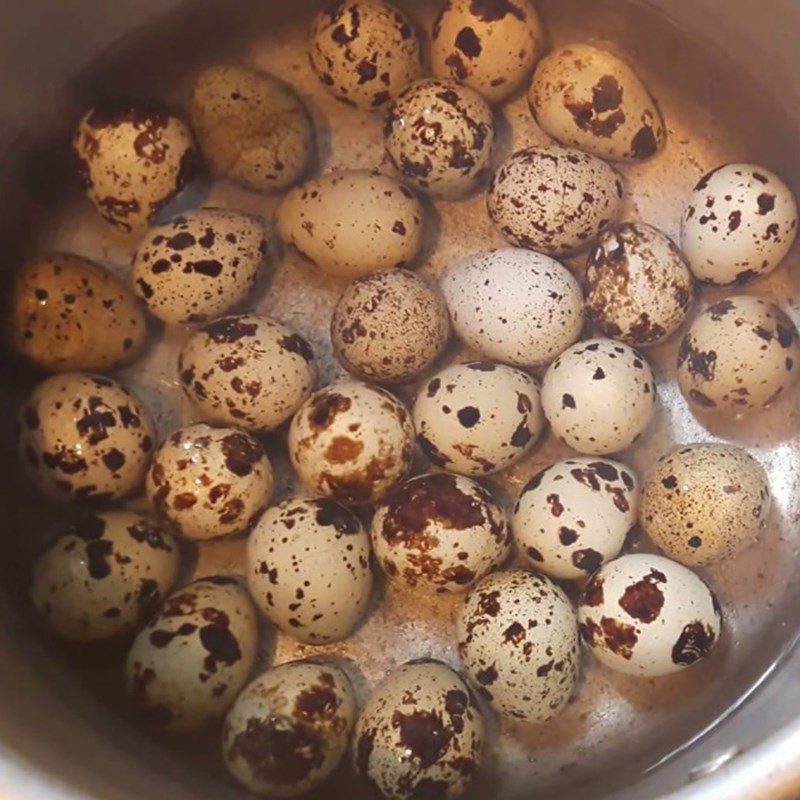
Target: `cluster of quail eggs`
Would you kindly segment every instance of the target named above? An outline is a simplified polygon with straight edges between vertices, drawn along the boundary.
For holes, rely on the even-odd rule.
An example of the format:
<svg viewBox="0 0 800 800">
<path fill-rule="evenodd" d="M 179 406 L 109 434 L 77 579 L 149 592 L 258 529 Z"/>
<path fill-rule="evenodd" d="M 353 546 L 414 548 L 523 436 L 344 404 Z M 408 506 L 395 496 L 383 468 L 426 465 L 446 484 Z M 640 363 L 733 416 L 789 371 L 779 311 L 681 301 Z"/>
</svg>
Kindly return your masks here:
<svg viewBox="0 0 800 800">
<path fill-rule="evenodd" d="M 19 412 L 19 456 L 25 469 L 46 498 L 83 505 L 83 514 L 51 543 L 35 564 L 30 598 L 50 631 L 72 642 L 115 641 L 128 650 L 123 673 L 134 708 L 151 724 L 180 734 L 222 721 L 222 751 L 231 775 L 265 797 L 294 797 L 326 781 L 349 751 L 354 770 L 385 798 L 457 797 L 481 768 L 489 714 L 543 724 L 570 704 L 581 674 L 581 641 L 606 668 L 649 679 L 683 670 L 707 656 L 721 636 L 722 610 L 707 583 L 690 569 L 731 558 L 755 541 L 770 515 L 770 489 L 763 466 L 738 446 L 710 442 L 679 445 L 641 475 L 628 462 L 626 450 L 651 431 L 659 393 L 645 349 L 681 334 L 676 378 L 690 409 L 702 414 L 756 412 L 790 389 L 800 372 L 800 340 L 789 315 L 770 301 L 747 293 L 719 299 L 688 321 L 700 285 L 741 286 L 777 268 L 796 238 L 797 210 L 791 190 L 772 172 L 756 165 L 727 164 L 706 175 L 688 195 L 679 243 L 643 220 L 620 221 L 625 180 L 617 165 L 659 157 L 668 130 L 655 99 L 623 57 L 587 43 L 563 46 L 545 55 L 543 27 L 530 0 L 448 1 L 434 25 L 428 71 L 414 20 L 384 0 L 340 0 L 315 16 L 309 46 L 310 65 L 338 100 L 384 118 L 385 169 L 320 172 L 312 118 L 301 97 L 279 78 L 241 66 L 213 67 L 197 77 L 188 116 L 153 101 L 100 105 L 82 116 L 73 142 L 85 192 L 105 221 L 138 240 L 127 281 L 79 254 L 48 252 L 22 267 L 14 291 L 9 331 L 17 351 L 49 376 L 35 386 Z M 255 678 L 261 619 L 308 647 L 344 640 L 363 623 L 381 573 L 391 590 L 465 595 L 453 631 L 461 666 L 430 660 L 408 662 L 388 674 L 361 709 L 346 666 L 314 657 L 273 667 Z M 254 192 L 285 192 L 274 218 L 278 237 L 322 271 L 342 281 L 330 331 L 333 352 L 348 376 L 320 387 L 318 354 L 301 331 L 247 308 L 271 247 L 266 221 L 236 209 L 202 208 L 164 218 L 166 205 L 204 171 Z M 182 339 L 175 375 L 187 398 L 193 421 L 159 440 L 147 405 L 108 372 L 136 360 L 147 347 L 147 313 Z M 437 285 L 418 273 L 431 201 L 454 201 L 483 190 L 489 217 L 509 245 L 453 263 Z M 553 143 L 519 150 L 492 170 L 495 135 L 493 108 L 527 85 L 532 118 Z M 181 586 L 181 559 L 200 541 L 247 536 L 245 575 L 205 575 Z M 486 479 L 523 461 L 546 439 L 547 429 L 571 451 L 533 476 L 508 508 Z M 300 490 L 288 494 L 263 445 L 265 434 L 282 436 Z M 653 547 L 624 553 L 639 525 Z M 585 273 L 560 262 L 578 253 L 586 253 Z M 464 346 L 449 364 L 451 333 Z"/>
</svg>

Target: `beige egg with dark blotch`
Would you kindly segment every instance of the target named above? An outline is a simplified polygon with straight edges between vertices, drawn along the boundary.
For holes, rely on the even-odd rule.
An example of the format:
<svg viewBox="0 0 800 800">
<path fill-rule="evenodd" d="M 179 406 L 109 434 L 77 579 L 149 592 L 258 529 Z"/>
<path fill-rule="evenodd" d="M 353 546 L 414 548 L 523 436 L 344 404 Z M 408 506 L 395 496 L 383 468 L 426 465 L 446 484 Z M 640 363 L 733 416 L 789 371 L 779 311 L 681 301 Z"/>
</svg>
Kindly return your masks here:
<svg viewBox="0 0 800 800">
<path fill-rule="evenodd" d="M 419 41 L 411 21 L 394 5 L 378 0 L 333 0 L 328 6 L 317 14 L 312 24 L 309 51 L 310 64 L 324 86 L 341 101 L 365 110 L 376 109 L 384 105 L 409 83 L 419 77 L 422 72 Z"/>
<path fill-rule="evenodd" d="M 196 580 L 169 596 L 159 612 L 137 636 L 127 656 L 125 667 L 126 687 L 134 712 L 154 728 L 181 733 L 186 733 L 204 730 L 226 713 L 247 681 L 254 665 L 258 641 L 258 632 L 256 612 L 246 590 L 233 578 L 225 576 L 211 576 Z"/>
<path fill-rule="evenodd" d="M 613 53 L 587 44 L 570 44 L 555 50 L 542 59 L 537 68 L 527 96 L 531 110 L 539 126 L 549 135 L 562 144 L 576 147 L 610 161 L 634 161 L 650 158 L 664 146 L 667 134 L 663 119 L 657 104 L 641 80 L 628 63 Z"/>
<path fill-rule="evenodd" d="M 288 445 L 292 463 L 303 484 L 312 492 L 331 497 L 346 504 L 362 505 L 376 502 L 381 499 L 406 476 L 411 464 L 415 434 L 411 414 L 400 400 L 385 390 L 345 378 L 313 394 L 295 414 L 289 430 Z"/>
<path fill-rule="evenodd" d="M 642 347 L 654 345 L 664 340 L 679 328 L 687 316 L 693 296 L 692 276 L 681 252 L 670 238 L 652 226 L 637 222 L 619 224 L 606 231 L 589 253 L 586 274 L 586 311 L 588 319 L 598 333 Z"/>
<path fill-rule="evenodd" d="M 336 276 L 351 279 L 378 272 L 406 266 L 415 260 L 421 248 L 423 237 L 423 209 L 413 192 L 391 177 L 364 170 L 333 171 L 290 191 L 278 209 L 276 218 L 278 233 L 285 244 L 291 245 L 323 271 Z"/>
<path fill-rule="evenodd" d="M 91 642 L 112 639 L 132 632 L 149 620 L 173 585 L 179 569 L 180 555 L 176 542 L 164 528 L 148 517 L 125 511 L 111 511 L 83 517 L 60 533 L 58 537 L 38 558 L 34 566 L 30 594 L 33 605 L 48 627 L 60 637 L 75 642 Z"/>
<path fill-rule="evenodd" d="M 296 183 L 307 171 L 315 156 L 316 143 L 313 123 L 304 103 L 290 86 L 270 74 L 239 66 L 217 66 L 204 70 L 194 84 L 191 107 L 191 121 L 201 149 L 211 172 L 217 178 L 227 179 L 248 189 L 263 192 L 274 192 Z"/>
<path fill-rule="evenodd" d="M 334 310 L 331 326 L 331 338 L 337 358 L 349 372 L 364 379 L 390 383 L 401 383 L 417 377 L 431 367 L 443 352 L 450 335 L 450 325 L 447 307 L 440 293 L 422 278 L 405 269 L 377 274 L 356 280 L 342 294 Z"/>
<path fill-rule="evenodd" d="M 617 672 L 644 678 L 655 678 L 678 672 L 708 656 L 719 639 L 721 630 L 721 612 L 714 595 L 701 578 L 685 567 L 660 555 L 636 553 L 623 556 L 603 566 L 584 587 L 579 599 L 578 617 L 581 636 L 598 661 Z"/>
<path fill-rule="evenodd" d="M 384 141 L 389 159 L 402 176 L 417 188 L 437 198 L 453 200 L 466 195 L 476 188 L 489 170 L 495 134 L 492 111 L 483 98 L 475 91 L 454 81 L 423 79 L 408 86 L 390 107 L 384 125 Z"/>
<path fill-rule="evenodd" d="M 134 255 L 132 271 L 133 288 L 153 315 L 167 323 L 173 324 L 202 322 L 223 315 L 245 299 L 256 283 L 267 247 L 263 222 L 259 218 L 243 212 L 225 209 L 207 208 L 179 215 L 167 223 L 150 229 Z"/>
<path fill-rule="evenodd" d="M 131 393 L 117 382 L 103 376 L 86 373 L 66 373 L 38 383 L 19 413 L 19 454 L 25 470 L 45 495 L 54 500 L 100 503 L 128 496 L 142 485 L 152 453 L 154 442 L 154 426 L 147 408 Z"/>
<path fill-rule="evenodd" d="M 623 193 L 623 184 L 620 176 L 610 165 L 583 151 L 554 147 L 531 147 L 515 152 L 503 162 L 493 177 L 487 198 L 488 214 L 506 239 L 513 245 L 555 256 L 572 254 L 591 245 L 619 215 Z"/>
<path fill-rule="evenodd" d="M 69 253 L 52 252 L 29 261 L 20 270 L 13 285 L 8 324 L 11 342 L 15 350 L 39 367 L 51 372 L 83 370 L 103 372 L 123 366 L 135 360 L 145 346 L 147 334 L 144 314 L 132 292 L 120 279 L 103 267 L 83 257 Z"/>
<path fill-rule="evenodd" d="M 123 232 L 130 232 L 142 228 L 200 172 L 200 160 L 191 130 L 187 124 L 158 101 L 132 102 L 120 100 L 92 108 L 81 120 L 73 137 L 73 145 L 84 190 L 103 218 Z"/>
<path fill-rule="evenodd" d="M 294 498 L 267 509 L 253 529 L 247 545 L 247 577 L 251 594 L 262 613 L 284 633 L 303 643 L 320 645 L 344 639 L 356 628 L 368 605 L 373 584 L 369 537 L 356 516 L 350 510 L 327 498 Z"/>
<path fill-rule="evenodd" d="M 340 668 L 328 663 L 303 660 L 284 663 L 260 675 L 242 691 L 225 719 L 222 736 L 222 752 L 228 769 L 235 779 L 256 794 L 265 797 L 294 797 L 317 787 L 333 773 L 346 753 L 357 712 L 355 692 L 349 678 Z"/>
<path fill-rule="evenodd" d="M 663 457 L 650 472 L 644 485 L 641 508 L 641 524 L 646 534 L 669 557 L 690 567 L 703 566 L 729 559 L 753 543 L 767 522 L 771 505 L 771 495 L 767 476 L 762 466 L 746 451 L 736 446 L 709 443 L 684 446 Z"/>
<path fill-rule="evenodd" d="M 477 3 L 472 0 L 448 0 L 434 24 L 431 53 L 432 71 L 436 76 L 456 80 L 472 88 L 493 104 L 502 102 L 522 86 L 540 56 L 544 43 L 544 32 L 537 11 L 529 0 L 509 0 L 503 3 Z"/>
<path fill-rule="evenodd" d="M 502 716 L 533 723 L 548 721 L 561 712 L 570 700 L 578 678 L 580 658 L 576 612 L 564 591 L 546 577 L 522 570 L 512 570 L 489 575 L 474 587 L 468 595 L 457 619 L 457 638 L 459 654 L 472 683 Z"/>
<path fill-rule="evenodd" d="M 377 561 L 391 582 L 422 592 L 464 592 L 488 573 L 498 568 L 510 553 L 510 532 L 504 511 L 488 491 L 479 484 L 465 477 L 440 473 L 417 476 L 395 490 L 387 501 L 376 509 L 371 528 L 371 539 Z"/>
<path fill-rule="evenodd" d="M 433 796 L 442 800 L 453 800 L 462 796 L 479 772 L 484 757 L 485 725 L 482 713 L 470 689 L 459 673 L 443 663 L 429 659 L 418 659 L 404 664 L 391 671 L 375 689 L 361 712 L 353 734 L 352 757 L 356 773 L 388 800 L 411 800 Z"/>
<path fill-rule="evenodd" d="M 166 439 L 154 453 L 146 483 L 147 495 L 155 510 L 172 524 L 184 538 L 196 540 L 205 540 L 233 534 L 246 530 L 268 505 L 273 489 L 273 475 L 271 465 L 260 442 L 243 430 L 234 428 L 218 428 L 201 423 L 182 428 Z"/>
<path fill-rule="evenodd" d="M 185 343 L 178 356 L 178 375 L 185 393 L 204 419 L 214 423 L 232 425 L 256 432 L 274 430 L 290 418 L 312 392 L 318 372 L 313 350 L 305 338 L 276 320 L 267 317 L 247 314 L 219 318 L 198 328 Z"/>
<path fill-rule="evenodd" d="M 800 340 L 795 324 L 778 306 L 761 297 L 739 295 L 726 298 L 711 305 L 693 321 L 679 348 L 677 377 L 681 391 L 691 405 L 697 409 L 712 412 L 740 414 L 768 406 L 794 386 L 800 375 Z"/>
</svg>

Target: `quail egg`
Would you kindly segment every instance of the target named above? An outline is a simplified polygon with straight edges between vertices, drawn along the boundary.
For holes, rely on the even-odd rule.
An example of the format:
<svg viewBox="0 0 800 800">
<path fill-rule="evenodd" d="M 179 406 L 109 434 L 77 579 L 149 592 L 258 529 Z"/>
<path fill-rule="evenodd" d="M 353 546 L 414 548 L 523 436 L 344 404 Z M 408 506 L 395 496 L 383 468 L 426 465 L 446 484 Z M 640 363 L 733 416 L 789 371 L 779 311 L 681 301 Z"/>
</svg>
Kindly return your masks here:
<svg viewBox="0 0 800 800">
<path fill-rule="evenodd" d="M 154 428 L 148 410 L 127 389 L 109 378 L 85 373 L 69 373 L 49 378 L 38 384 L 22 408 L 19 417 L 19 451 L 24 467 L 43 493 L 53 499 L 98 503 L 127 496 L 137 489 L 144 479 L 153 446 Z"/>
<path fill-rule="evenodd" d="M 170 222 L 150 229 L 134 256 L 132 278 L 135 291 L 144 301 L 152 314 L 168 324 L 201 322 L 224 314 L 246 297 L 256 282 L 267 245 L 262 221 L 252 215 L 225 209 L 205 208 L 175 217 Z"/>
<path fill-rule="evenodd" d="M 310 661 L 296 661 L 282 664 L 264 673 L 249 684 L 239 696 L 226 717 L 222 738 L 223 756 L 231 774 L 249 790 L 266 797 L 293 797 L 305 793 L 325 781 L 337 767 L 345 754 L 357 711 L 354 689 L 346 674 L 336 666 Z"/>
<path fill-rule="evenodd" d="M 345 378 L 317 392 L 306 401 L 293 418 L 289 433 L 288 445 L 292 463 L 300 478 L 309 490 L 338 500 L 347 504 L 366 504 L 378 501 L 403 479 L 408 471 L 413 453 L 414 428 L 410 414 L 400 400 L 384 390 Z"/>
<path fill-rule="evenodd" d="M 622 179 L 613 168 L 594 156 L 575 150 L 557 147 L 530 147 L 514 153 L 502 164 L 493 177 L 487 199 L 488 215 L 511 244 L 555 256 L 571 254 L 589 246 L 619 215 L 623 193 Z"/>
<path fill-rule="evenodd" d="M 713 304 L 695 319 L 680 346 L 678 358 L 678 383 L 685 397 L 695 408 L 739 413 L 767 406 L 796 383 L 800 370 L 800 343 L 795 325 L 783 311 L 766 299 L 748 296 L 733 296 Z"/>
<path fill-rule="evenodd" d="M 272 75 L 239 66 L 216 66 L 205 70 L 198 77 L 193 90 L 191 109 L 192 124 L 211 173 L 216 177 L 230 180 L 250 190 L 265 192 L 281 190 L 298 181 L 307 170 L 315 155 L 315 132 L 308 110 L 292 88 Z"/>
<path fill-rule="evenodd" d="M 247 564 L 250 591 L 260 609 L 270 621 L 290 636 L 304 643 L 320 645 L 347 637 L 357 625 L 369 601 L 373 580 L 370 564 L 369 536 L 352 512 L 327 498 L 308 499 L 298 498 L 285 501 L 269 509 L 257 523 L 248 541 Z"/>
<path fill-rule="evenodd" d="M 113 511 L 84 517 L 64 530 L 41 555 L 34 566 L 30 593 L 33 604 L 48 626 L 60 637 L 77 642 L 89 642 L 113 638 L 133 631 L 149 619 L 174 583 L 179 565 L 179 551 L 173 538 L 152 519 L 131 512 Z"/>
<path fill-rule="evenodd" d="M 197 329 L 184 345 L 178 359 L 179 379 L 186 394 L 206 421 L 232 425 L 253 431 L 269 431 L 277 428 L 290 418 L 311 393 L 317 378 L 317 367 L 312 348 L 304 338 L 286 326 L 270 318 L 256 315 L 240 315 L 220 318 Z"/>
<path fill-rule="evenodd" d="M 410 190 L 391 177 L 364 170 L 332 171 L 290 191 L 277 210 L 277 229 L 282 241 L 291 245 L 326 273 L 348 279 L 405 266 L 414 261 L 422 246 L 423 230 L 423 208 Z"/>
<path fill-rule="evenodd" d="M 545 722 L 557 715 L 568 703 L 578 677 L 579 663 L 578 631 L 575 612 L 566 594 L 546 577 L 522 570 L 514 570 L 488 575 L 470 591 L 457 619 L 457 636 L 459 653 L 472 682 L 501 715 L 531 722 Z"/>
<path fill-rule="evenodd" d="M 484 722 L 482 714 L 468 686 L 457 672 L 441 662 L 426 659 L 406 663 L 389 673 L 373 692 L 357 721 L 353 741 L 353 761 L 357 774 L 389 800 L 407 800 L 430 797 L 452 800 L 462 795 L 478 770 L 482 761 L 484 738 Z"/>
<path fill-rule="evenodd" d="M 168 597 L 159 613 L 138 635 L 128 655 L 125 670 L 128 693 L 138 714 L 156 727 L 177 732 L 189 732 L 203 729 L 226 712 L 248 680 L 255 660 L 258 633 L 255 610 L 246 592 L 232 577 L 212 576 L 197 580 Z"/>
<path fill-rule="evenodd" d="M 83 188 L 101 216 L 108 222 L 124 232 L 140 229 L 192 180 L 197 176 L 200 170 L 200 161 L 189 125 L 156 101 L 136 102 L 117 101 L 93 108 L 81 120 L 72 140 Z"/>
<path fill-rule="evenodd" d="M 555 578 L 568 579 L 582 579 L 593 573 L 609 560 L 619 555 L 627 535 L 636 523 L 640 498 L 640 483 L 631 467 L 609 459 L 574 458 L 558 462 L 536 474 L 524 487 L 515 506 L 511 522 L 516 544 L 530 566 Z"/>
<path fill-rule="evenodd" d="M 389 158 L 398 171 L 414 185 L 435 197 L 452 200 L 466 195 L 476 187 L 489 168 L 494 138 L 494 127 L 491 109 L 475 91 L 454 82 L 435 79 L 425 79 L 413 83 L 402 92 L 390 108 L 384 126 L 384 138 Z"/>
<path fill-rule="evenodd" d="M 789 251 L 796 237 L 798 214 L 795 198 L 785 183 L 771 171 L 756 165 L 735 163 L 722 166 L 704 176 L 694 188 L 682 218 L 681 245 L 695 276 L 702 282 L 721 285 L 746 283 L 775 269 Z"/>
<path fill-rule="evenodd" d="M 333 2 L 317 15 L 312 26 L 309 54 L 312 67 L 321 81 L 338 99 L 366 110 L 380 108 L 421 74 L 420 47 L 416 33 L 409 19 L 392 4 L 378 0 L 339 0 Z"/>
<path fill-rule="evenodd" d="M 510 532 L 504 512 L 488 491 L 479 484 L 465 477 L 438 473 L 415 477 L 394 491 L 388 500 L 377 509 L 372 522 L 371 537 L 376 559 L 391 581 L 422 591 L 435 592 L 462 592 L 499 566 L 510 553 Z"/>
<path fill-rule="evenodd" d="M 243 531 L 258 517 L 268 504 L 273 490 L 272 468 L 261 444 L 247 432 L 234 428 L 217 428 L 201 423 L 180 429 L 163 442 L 154 455 L 147 477 L 146 487 L 148 496 L 155 509 L 187 539 L 201 540 L 234 534 Z"/>
<path fill-rule="evenodd" d="M 404 270 L 397 270 L 377 274 L 356 280 L 342 294 L 334 310 L 331 327 L 331 338 L 337 358 L 350 373 L 363 378 L 380 382 L 399 383 L 413 379 L 426 371 L 442 354 L 450 335 L 450 324 L 447 306 L 438 291 L 414 273 Z"/>
<path fill-rule="evenodd" d="M 608 339 L 590 339 L 575 344 L 555 360 L 544 376 L 541 395 L 544 413 L 554 433 L 568 446 L 581 453 L 589 455 L 611 454 L 624 450 L 636 441 L 647 427 L 654 413 L 657 393 L 652 371 L 645 357 L 628 345 Z"/>
<path fill-rule="evenodd" d="M 623 556 L 603 566 L 584 588 L 579 601 L 579 627 L 583 639 L 601 663 L 619 672 L 642 677 L 658 677 L 679 671 L 707 656 L 720 636 L 721 614 L 715 597 L 702 580 L 687 568 L 659 555 L 637 553 Z"/>
<path fill-rule="evenodd" d="M 456 334 L 462 341 L 485 357 L 518 366 L 541 366 L 548 363 L 579 338 L 583 324 L 583 295 L 579 284 L 567 269 L 548 256 L 520 249 L 504 248 L 464 261 L 448 272 L 442 281 L 442 287 L 450 312 Z"/>
</svg>

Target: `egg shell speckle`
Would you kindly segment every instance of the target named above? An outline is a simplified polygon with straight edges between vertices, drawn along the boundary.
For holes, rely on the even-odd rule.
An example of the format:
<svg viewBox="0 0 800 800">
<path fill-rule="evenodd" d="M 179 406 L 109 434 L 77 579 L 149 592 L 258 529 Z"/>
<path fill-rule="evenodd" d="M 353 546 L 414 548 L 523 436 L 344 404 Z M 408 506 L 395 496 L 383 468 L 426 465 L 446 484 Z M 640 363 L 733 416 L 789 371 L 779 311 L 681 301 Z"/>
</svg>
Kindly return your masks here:
<svg viewBox="0 0 800 800">
<path fill-rule="evenodd" d="M 313 350 L 304 338 L 288 327 L 268 317 L 248 314 L 220 318 L 199 328 L 185 343 L 179 355 L 178 371 L 181 384 L 186 394 L 205 419 L 211 422 L 234 425 L 255 432 L 273 430 L 288 420 L 312 392 L 318 372 Z"/>
<path fill-rule="evenodd" d="M 354 724 L 357 710 L 354 690 L 346 674 L 336 666 L 310 661 L 295 661 L 280 665 L 262 674 L 245 688 L 226 717 L 222 739 L 223 756 L 232 775 L 253 792 L 265 797 L 293 797 L 304 793 L 323 782 L 336 768 L 347 750 L 349 736 Z"/>
<path fill-rule="evenodd" d="M 446 274 L 442 281 L 442 289 L 449 307 L 455 332 L 461 340 L 484 356 L 517 366 L 540 366 L 548 363 L 579 338 L 583 324 L 583 294 L 577 281 L 567 269 L 552 258 L 538 253 L 511 248 L 503 248 L 470 259 L 457 265 Z"/>
<path fill-rule="evenodd" d="M 453 800 L 462 794 L 479 768 L 482 760 L 484 737 L 484 720 L 470 689 L 459 674 L 443 663 L 425 659 L 406 663 L 393 671 L 377 686 L 357 721 L 353 741 L 353 762 L 357 773 L 388 800 L 408 800 L 422 796 Z"/>
<path fill-rule="evenodd" d="M 568 703 L 577 680 L 579 667 L 579 648 L 576 614 L 565 593 L 546 577 L 522 570 L 513 570 L 489 575 L 470 591 L 457 621 L 457 635 L 459 654 L 473 684 L 501 715 L 529 722 L 544 722 L 556 716 Z"/>
<path fill-rule="evenodd" d="M 609 339 L 590 339 L 574 345 L 553 362 L 544 377 L 542 385 L 542 406 L 553 431 L 563 442 L 578 452 L 590 455 L 610 454 L 624 450 L 639 438 L 649 424 L 654 412 L 657 394 L 653 373 L 645 357 L 629 345 Z"/>
<path fill-rule="evenodd" d="M 663 457 L 648 475 L 642 494 L 641 520 L 644 531 L 667 556 L 687 566 L 696 567 L 730 558 L 754 542 L 767 521 L 771 504 L 769 484 L 764 468 L 743 449 L 731 445 L 713 444 L 697 444 L 682 447 Z"/>
<path fill-rule="evenodd" d="M 800 342 L 795 325 L 781 309 L 765 299 L 748 296 L 732 296 L 711 305 L 695 319 L 680 345 L 677 376 L 680 389 L 691 405 L 700 410 L 740 413 L 766 407 L 795 384 L 800 374 Z"/>
<path fill-rule="evenodd" d="M 202 322 L 225 313 L 244 299 L 255 285 L 267 247 L 263 222 L 258 218 L 242 212 L 225 209 L 206 208 L 176 216 L 168 223 L 151 228 L 138 248 L 133 261 L 132 280 L 135 291 L 143 300 L 152 314 L 168 324 Z"/>
<path fill-rule="evenodd" d="M 556 578 L 571 579 L 584 579 L 620 553 L 627 535 L 637 521 L 641 490 L 635 472 L 624 464 L 606 459 L 574 458 L 557 462 L 536 474 L 524 487 L 516 504 L 511 521 L 515 542 L 531 567 Z"/>
<path fill-rule="evenodd" d="M 507 240 L 514 245 L 556 256 L 574 253 L 589 246 L 619 215 L 623 193 L 622 179 L 612 167 L 594 156 L 575 150 L 557 147 L 530 147 L 514 153 L 502 164 L 493 177 L 487 199 L 489 216 Z"/>
<path fill-rule="evenodd" d="M 174 583 L 179 567 L 179 551 L 171 535 L 152 519 L 131 512 L 113 511 L 84 517 L 64 530 L 37 560 L 34 568 L 30 593 L 33 604 L 48 626 L 59 636 L 72 641 L 89 642 L 113 638 L 135 630 L 150 618 Z"/>
<path fill-rule="evenodd" d="M 721 627 L 721 614 L 714 595 L 698 576 L 685 567 L 664 557 L 651 554 L 629 554 L 607 564 L 591 579 L 581 594 L 578 613 L 581 636 L 601 663 L 619 672 L 640 677 L 658 677 L 679 671 L 707 656 L 719 638 Z"/>
<path fill-rule="evenodd" d="M 154 427 L 148 411 L 127 389 L 109 378 L 85 373 L 69 373 L 49 378 L 38 384 L 22 408 L 19 417 L 19 453 L 25 469 L 44 494 L 53 499 L 98 503 L 127 496 L 137 489 L 143 481 L 153 448 Z"/>
<path fill-rule="evenodd" d="M 200 731 L 227 711 L 248 679 L 254 663 L 257 643 L 256 613 L 246 591 L 231 577 L 213 576 L 197 580 L 168 597 L 160 612 L 138 635 L 127 657 L 125 672 L 128 692 L 135 711 L 154 727 L 177 732 Z"/>
<path fill-rule="evenodd" d="M 735 163 L 722 166 L 704 176 L 695 187 L 690 197 L 682 219 L 681 246 L 695 276 L 702 282 L 721 285 L 746 283 L 775 269 L 789 251 L 797 235 L 798 212 L 795 198 L 788 186 L 770 170 L 756 165 Z"/>
</svg>

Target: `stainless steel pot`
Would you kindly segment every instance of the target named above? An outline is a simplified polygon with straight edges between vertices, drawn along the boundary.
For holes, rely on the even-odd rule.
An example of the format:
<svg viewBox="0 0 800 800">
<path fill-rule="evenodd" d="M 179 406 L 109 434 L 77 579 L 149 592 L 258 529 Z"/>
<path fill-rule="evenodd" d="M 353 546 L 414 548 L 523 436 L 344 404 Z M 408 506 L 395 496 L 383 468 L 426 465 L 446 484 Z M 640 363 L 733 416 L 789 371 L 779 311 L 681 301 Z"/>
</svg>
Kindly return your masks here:
<svg viewBox="0 0 800 800">
<path fill-rule="evenodd" d="M 235 55 L 240 39 L 255 28 L 279 24 L 298 9 L 266 0 L 194 0 L 124 0 L 102 5 L 93 0 L 30 0 L 6 8 L 0 34 L 0 151 L 0 221 L 3 267 L 10 267 L 26 249 L 53 204 L 60 202 L 58 188 L 67 179 L 60 159 L 50 157 L 54 135 L 67 131 L 77 108 L 98 89 L 172 79 L 207 47 Z M 24 582 L 32 545 L 25 545 L 39 518 L 34 498 L 18 488 L 12 456 L 1 467 L 5 548 L 0 561 L 0 636 L 0 796 L 13 800 L 131 800 L 162 795 L 174 800 L 211 800 L 232 794 L 229 786 L 180 754 L 164 749 L 124 723 L 64 666 L 64 658 L 33 631 L 24 602 Z M 663 746 L 647 753 L 633 740 L 616 749 L 618 761 L 573 788 L 566 772 L 561 788 L 555 784 L 536 796 L 568 796 L 628 800 L 651 798 L 798 798 L 800 787 L 800 652 L 792 648 L 800 626 L 798 568 L 772 609 L 758 609 L 759 628 L 730 648 L 749 648 L 702 702 L 693 706 L 680 723 L 663 731 Z M 792 0 L 769 0 L 760 6 L 746 0 L 654 0 L 630 5 L 607 0 L 541 0 L 543 15 L 576 30 L 586 27 L 590 8 L 592 32 L 619 43 L 639 57 L 645 68 L 731 124 L 753 158 L 776 166 L 800 189 L 800 152 L 795 143 L 800 126 L 800 6 Z M 789 464 L 800 451 L 800 399 L 775 424 Z M 2 379 L 3 419 L 8 419 L 25 372 L 11 362 Z M 788 506 L 796 516 L 785 521 L 788 532 L 800 521 L 800 486 L 794 484 Z M 794 275 L 783 288 L 785 297 L 800 299 L 800 279 Z M 11 454 L 11 425 L 0 424 L 0 440 Z M 786 558 L 787 549 L 775 549 L 771 556 Z M 91 671 L 88 680 L 99 680 L 100 672 Z M 756 591 L 750 603 L 761 602 Z"/>
</svg>

